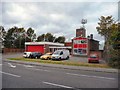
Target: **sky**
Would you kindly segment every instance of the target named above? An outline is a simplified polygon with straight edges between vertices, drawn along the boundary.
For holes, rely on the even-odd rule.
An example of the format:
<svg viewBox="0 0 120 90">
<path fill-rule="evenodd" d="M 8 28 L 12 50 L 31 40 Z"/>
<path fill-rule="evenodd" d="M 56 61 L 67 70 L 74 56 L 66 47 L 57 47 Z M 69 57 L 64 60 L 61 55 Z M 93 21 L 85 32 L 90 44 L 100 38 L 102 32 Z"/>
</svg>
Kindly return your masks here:
<svg viewBox="0 0 120 90">
<path fill-rule="evenodd" d="M 92 34 L 94 35 L 94 39 L 100 41 L 101 44 L 104 43 L 104 37 L 101 37 L 101 35 L 99 35 L 96 29 L 96 28 L 98 25 L 99 19 L 101 16 L 105 16 L 112 15 L 115 20 L 118 20 L 118 1 L 120 0 L 100 0 L 97 2 L 94 0 L 75 0 L 68 0 L 70 1 L 64 0 L 62 1 L 58 0 L 58 2 L 53 0 L 43 0 L 45 1 L 39 0 L 30 0 L 29 2 L 25 0 L 21 0 L 19 3 L 17 0 L 5 0 L 0 3 L 0 11 L 1 9 L 0 16 L 0 24 L 7 30 L 12 27 L 15 26 L 19 27 L 23 27 L 26 29 L 28 29 L 30 27 L 34 29 L 37 36 L 41 35 L 41 34 L 49 32 L 50 33 L 57 37 L 60 36 L 64 36 L 66 37 L 66 41 L 71 41 L 72 38 L 75 37 L 76 29 L 82 27 L 81 20 L 83 19 L 87 19 L 87 23 L 85 24 L 86 32 L 86 36 Z"/>
</svg>

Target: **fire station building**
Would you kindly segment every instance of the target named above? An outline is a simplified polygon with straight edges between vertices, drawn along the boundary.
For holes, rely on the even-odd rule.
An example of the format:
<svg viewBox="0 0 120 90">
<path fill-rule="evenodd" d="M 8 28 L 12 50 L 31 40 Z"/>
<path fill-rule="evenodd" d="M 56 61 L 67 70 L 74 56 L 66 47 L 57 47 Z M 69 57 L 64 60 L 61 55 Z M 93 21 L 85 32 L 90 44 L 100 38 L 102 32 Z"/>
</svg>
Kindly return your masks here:
<svg viewBox="0 0 120 90">
<path fill-rule="evenodd" d="M 47 42 L 25 42 L 25 51 L 28 52 L 40 52 L 44 54 L 45 53 L 49 52 L 53 52 L 60 49 L 71 49 L 71 47 L 67 46 L 69 47 L 65 47 L 64 44 L 59 43 Z"/>
<path fill-rule="evenodd" d="M 93 39 L 93 34 L 89 34 L 91 35 L 86 38 L 86 32 L 85 28 L 78 28 L 80 29 L 76 29 L 76 37 L 71 40 L 71 42 L 66 42 L 63 44 L 59 43 L 47 42 L 25 42 L 25 51 L 29 52 L 33 52 L 37 51 L 35 52 L 40 52 L 44 54 L 45 53 L 49 52 L 53 52 L 57 50 L 64 49 L 68 49 L 72 55 L 83 56 L 88 56 L 93 53 L 96 53 L 100 56 L 98 57 L 102 57 L 102 51 L 99 50 L 99 41 Z"/>
</svg>

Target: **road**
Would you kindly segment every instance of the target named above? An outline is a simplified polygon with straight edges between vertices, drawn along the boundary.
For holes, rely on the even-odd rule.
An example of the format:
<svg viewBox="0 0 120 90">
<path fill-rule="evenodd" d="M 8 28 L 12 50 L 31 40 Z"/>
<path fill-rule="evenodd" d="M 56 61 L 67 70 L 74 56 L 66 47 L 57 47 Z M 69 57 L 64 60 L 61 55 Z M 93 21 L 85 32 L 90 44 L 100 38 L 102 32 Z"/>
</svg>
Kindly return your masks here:
<svg viewBox="0 0 120 90">
<path fill-rule="evenodd" d="M 67 69 L 63 69 L 50 67 L 36 66 L 26 65 L 14 63 L 3 62 L 2 67 L 2 71 L 0 71 L 1 74 L 2 72 L 2 87 L 5 88 L 69 88 L 76 89 L 81 88 L 80 90 L 82 90 L 82 88 L 114 88 L 118 88 L 118 74 L 116 73 L 97 72 L 91 71 L 73 70 Z"/>
</svg>

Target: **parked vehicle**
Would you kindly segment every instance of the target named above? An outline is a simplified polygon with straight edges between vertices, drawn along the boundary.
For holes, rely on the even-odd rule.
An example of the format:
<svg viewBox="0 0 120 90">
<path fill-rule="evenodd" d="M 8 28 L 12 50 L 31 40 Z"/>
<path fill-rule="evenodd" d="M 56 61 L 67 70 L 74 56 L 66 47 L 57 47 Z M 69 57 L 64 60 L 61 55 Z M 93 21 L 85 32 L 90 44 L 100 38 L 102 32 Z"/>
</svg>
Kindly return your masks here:
<svg viewBox="0 0 120 90">
<path fill-rule="evenodd" d="M 32 52 L 24 52 L 23 57 L 25 58 L 29 58 L 31 53 Z"/>
<path fill-rule="evenodd" d="M 36 58 L 36 59 L 41 57 L 42 55 L 42 53 L 38 52 L 33 52 L 30 54 L 30 58 Z"/>
<path fill-rule="evenodd" d="M 39 58 L 42 59 L 48 60 L 51 59 L 52 55 L 52 53 L 47 53 L 43 55 Z"/>
<path fill-rule="evenodd" d="M 69 54 L 70 56 L 69 50 L 56 50 L 52 55 L 52 60 L 58 60 L 65 59 L 69 59 Z"/>
<path fill-rule="evenodd" d="M 99 63 L 99 59 L 98 55 L 94 54 L 93 54 L 91 55 L 90 55 L 88 59 L 88 63 L 95 62 Z"/>
</svg>

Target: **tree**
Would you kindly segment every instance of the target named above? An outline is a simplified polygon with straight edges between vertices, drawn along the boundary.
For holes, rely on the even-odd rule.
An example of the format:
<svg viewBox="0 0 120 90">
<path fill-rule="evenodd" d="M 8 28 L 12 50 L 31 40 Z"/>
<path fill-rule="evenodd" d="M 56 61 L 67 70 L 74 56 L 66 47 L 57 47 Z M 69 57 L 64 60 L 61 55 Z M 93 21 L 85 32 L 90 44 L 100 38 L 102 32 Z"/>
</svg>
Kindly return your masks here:
<svg viewBox="0 0 120 90">
<path fill-rule="evenodd" d="M 60 37 L 56 38 L 55 42 L 64 43 L 65 41 L 65 37 L 63 36 L 58 36 Z"/>
<path fill-rule="evenodd" d="M 35 34 L 33 29 L 32 28 L 28 28 L 27 33 L 27 39 L 30 39 L 30 41 L 34 41 L 32 40 L 36 38 L 36 34 Z"/>
<path fill-rule="evenodd" d="M 110 51 L 110 56 L 111 56 L 109 65 L 113 67 L 119 68 L 120 70 L 120 55 L 119 57 L 120 53 L 119 51 L 120 47 L 120 23 L 114 23 L 112 26 L 112 31 L 113 29 L 111 36 L 110 35 L 110 40 L 109 41 L 111 46 L 113 47 Z"/>
<path fill-rule="evenodd" d="M 100 25 L 96 27 L 97 30 L 99 34 L 105 37 L 105 41 L 107 41 L 108 40 L 112 30 L 111 28 L 111 24 L 112 25 L 114 20 L 113 20 L 112 16 L 106 16 L 108 17 L 100 16 L 102 17 L 98 20 L 101 21 L 97 24 Z"/>
<path fill-rule="evenodd" d="M 112 26 L 112 31 L 109 42 L 110 42 L 110 43 L 113 47 L 115 49 L 120 49 L 120 23 L 114 23 Z"/>
<path fill-rule="evenodd" d="M 56 38 L 50 33 L 46 33 L 48 34 L 43 34 L 39 36 L 38 35 L 37 41 L 42 41 L 53 42 L 53 40 Z"/>
<path fill-rule="evenodd" d="M 37 38 L 37 42 L 44 41 L 44 38 L 45 34 L 41 34 L 43 35 L 39 35 Z"/>
<path fill-rule="evenodd" d="M 25 29 L 23 28 L 19 28 L 15 26 L 15 27 L 10 28 L 7 33 L 5 37 L 5 42 L 4 40 L 5 46 L 5 47 L 10 48 L 23 48 L 21 47 L 22 45 L 23 43 L 23 46 L 25 42 L 21 42 L 22 40 L 23 39 L 24 39 L 23 35 L 25 31 Z M 16 42 L 17 42 L 17 43 L 16 44 Z"/>
<path fill-rule="evenodd" d="M 52 41 L 56 38 L 50 33 L 47 33 L 45 36 L 45 40 L 49 42 L 54 42 Z"/>
<path fill-rule="evenodd" d="M 113 19 L 112 16 L 106 16 L 108 17 L 101 16 L 100 20 L 99 18 L 100 22 L 97 24 L 100 26 L 96 27 L 99 34 L 100 34 L 105 37 L 105 47 L 104 54 L 105 58 L 108 62 L 109 65 L 115 67 L 120 68 L 120 59 L 119 55 L 120 53 L 118 49 L 120 49 L 120 23 L 116 23 Z"/>
<path fill-rule="evenodd" d="M 37 38 L 37 42 L 41 41 L 54 42 L 64 43 L 65 41 L 65 37 L 63 36 L 59 36 L 58 38 L 54 37 L 51 33 L 46 33 L 48 34 L 43 34 L 38 36 Z"/>
<path fill-rule="evenodd" d="M 108 17 L 101 16 L 99 20 L 100 22 L 97 24 L 100 25 L 96 27 L 97 30 L 100 35 L 105 37 L 105 49 L 104 54 L 105 52 L 105 58 L 107 61 L 108 63 L 109 61 L 109 56 L 110 58 L 109 53 L 110 47 L 109 42 L 112 31 L 111 25 L 112 26 L 114 22 L 112 21 L 114 21 L 112 17 L 113 16 L 106 16 Z"/>
<path fill-rule="evenodd" d="M 0 26 L 0 35 L 1 37 L 0 38 L 3 40 L 5 38 L 6 32 L 3 26 Z"/>
<path fill-rule="evenodd" d="M 14 33 L 16 29 L 19 29 L 17 27 L 13 27 L 13 28 L 8 29 L 6 36 L 5 35 L 4 45 L 6 48 L 10 48 L 13 47 L 13 42 L 15 38 L 13 34 L 13 31 Z"/>
</svg>

